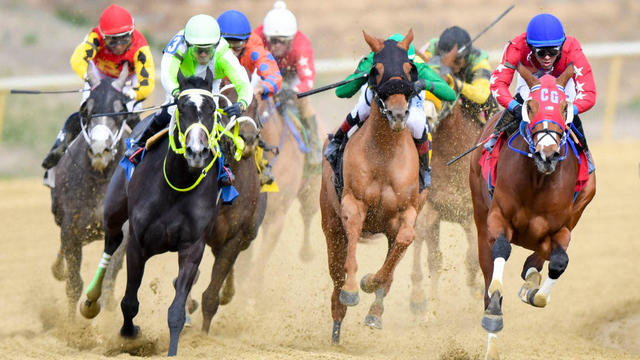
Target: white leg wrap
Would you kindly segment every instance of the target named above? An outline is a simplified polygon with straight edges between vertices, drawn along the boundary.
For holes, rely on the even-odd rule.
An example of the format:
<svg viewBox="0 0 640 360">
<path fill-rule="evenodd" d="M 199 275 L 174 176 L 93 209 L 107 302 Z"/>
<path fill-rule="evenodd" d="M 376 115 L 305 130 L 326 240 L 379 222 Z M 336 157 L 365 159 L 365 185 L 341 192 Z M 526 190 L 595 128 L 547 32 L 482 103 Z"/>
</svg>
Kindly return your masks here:
<svg viewBox="0 0 640 360">
<path fill-rule="evenodd" d="M 493 291 L 493 286 L 490 286 L 495 282 L 499 283 L 500 288 L 502 283 L 503 278 L 504 268 L 506 261 L 504 258 L 500 257 L 494 260 L 494 266 L 492 275 L 492 279 L 488 290 L 488 296 L 491 297 Z"/>
<path fill-rule="evenodd" d="M 525 279 L 527 279 L 531 273 L 538 272 L 538 270 L 534 267 L 532 267 L 527 270 L 525 275 Z"/>
<path fill-rule="evenodd" d="M 112 256 L 107 254 L 108 253 L 103 253 L 102 256 L 101 260 L 98 266 L 100 268 L 106 268 L 109 264 Z"/>
<path fill-rule="evenodd" d="M 543 294 L 548 298 L 549 300 L 551 291 L 557 280 L 558 279 L 552 279 L 547 277 L 539 291 Z"/>
</svg>

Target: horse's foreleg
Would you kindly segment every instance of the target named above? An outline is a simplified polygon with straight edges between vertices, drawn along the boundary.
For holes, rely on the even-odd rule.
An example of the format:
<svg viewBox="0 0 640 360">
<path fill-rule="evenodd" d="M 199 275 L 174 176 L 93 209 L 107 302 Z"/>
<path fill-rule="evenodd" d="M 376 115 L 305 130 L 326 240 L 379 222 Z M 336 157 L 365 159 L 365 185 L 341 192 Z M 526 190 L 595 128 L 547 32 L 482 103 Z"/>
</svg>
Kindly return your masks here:
<svg viewBox="0 0 640 360">
<path fill-rule="evenodd" d="M 138 290 L 140 286 L 144 272 L 145 264 L 147 259 L 143 256 L 138 239 L 133 234 L 127 245 L 126 261 L 127 267 L 127 281 L 125 294 L 121 302 L 121 308 L 123 316 L 123 324 L 120 331 L 121 336 L 131 338 L 136 337 L 139 331 L 139 327 L 133 324 L 133 318 L 137 315 L 139 308 L 139 302 L 137 296 Z"/>
<path fill-rule="evenodd" d="M 374 292 L 383 285 L 390 287 L 393 277 L 394 270 L 408 247 L 413 241 L 415 237 L 415 223 L 417 214 L 415 208 L 410 207 L 399 215 L 399 224 L 398 231 L 393 241 L 389 242 L 390 250 L 382 266 L 375 275 L 368 274 L 363 277 L 360 284 L 362 289 L 366 292 Z"/>
<path fill-rule="evenodd" d="M 346 274 L 346 278 L 342 287 L 340 294 L 340 301 L 347 306 L 355 306 L 359 302 L 358 287 L 356 278 L 357 268 L 356 251 L 357 243 L 360 237 L 366 213 L 365 207 L 363 203 L 357 200 L 351 195 L 345 195 L 342 201 L 341 208 L 341 220 L 346 233 L 347 241 L 347 253 L 344 265 L 344 270 Z"/>
<path fill-rule="evenodd" d="M 460 225 L 463 226 L 468 244 L 465 260 L 465 264 L 467 272 L 467 285 L 472 296 L 477 294 L 475 293 L 480 290 L 478 283 L 476 281 L 477 274 L 479 269 L 478 264 L 478 251 L 476 235 L 472 219 L 468 217 L 468 220 Z"/>
<path fill-rule="evenodd" d="M 176 293 L 173 301 L 168 310 L 168 324 L 170 332 L 170 340 L 168 356 L 173 356 L 177 355 L 178 344 L 179 336 L 184 326 L 186 314 L 185 306 L 187 297 L 190 291 L 194 281 L 203 255 L 205 244 L 205 239 L 199 239 L 186 248 L 179 250 L 178 258 L 179 262 L 179 272 L 175 283 Z"/>
<path fill-rule="evenodd" d="M 211 273 L 211 282 L 202 294 L 202 307 L 203 319 L 202 330 L 205 334 L 209 332 L 212 319 L 216 313 L 220 303 L 220 290 L 224 281 L 233 281 L 231 272 L 236 259 L 240 251 L 241 241 L 241 235 L 238 234 L 223 244 L 222 248 L 216 251 L 214 264 Z"/>
<path fill-rule="evenodd" d="M 591 201 L 594 198 L 596 190 L 596 176 L 594 171 L 590 175 L 586 186 L 577 196 L 573 206 L 573 212 L 569 226 L 570 231 L 575 227 L 583 212 L 586 207 Z"/>
<path fill-rule="evenodd" d="M 101 302 L 107 309 L 112 310 L 115 308 L 116 304 L 114 293 L 114 287 L 117 276 L 123 265 L 124 255 L 128 238 L 128 234 L 124 234 L 123 240 L 116 250 L 113 254 L 110 262 L 106 269 L 105 276 L 105 280 L 103 286 L 103 290 L 105 294 Z M 128 224 L 125 226 L 128 228 Z"/>
<path fill-rule="evenodd" d="M 426 306 L 427 304 L 425 292 L 422 286 L 423 274 L 422 270 L 421 257 L 424 241 L 424 237 L 420 236 L 417 236 L 414 242 L 414 254 L 411 277 L 412 287 L 410 298 L 410 308 L 413 314 L 420 315 L 426 311 Z"/>
<path fill-rule="evenodd" d="M 511 245 L 505 235 L 501 234 L 497 238 L 492 246 L 493 269 L 491 281 L 489 285 L 487 294 L 490 298 L 489 304 L 484 313 L 482 321 L 482 325 L 485 330 L 492 333 L 496 333 L 502 330 L 503 326 L 503 322 L 501 306 L 502 300 L 502 286 L 504 270 L 504 266 L 510 255 L 511 249 Z"/>
<path fill-rule="evenodd" d="M 523 302 L 533 304 L 532 300 L 535 294 L 539 289 L 541 281 L 541 273 L 545 260 L 539 256 L 535 251 L 526 259 L 522 269 L 521 277 L 525 282 L 519 291 L 518 295 Z"/>
<path fill-rule="evenodd" d="M 428 256 L 427 260 L 428 262 L 429 272 L 431 279 L 431 291 L 432 297 L 437 297 L 438 293 L 438 288 L 440 273 L 442 269 L 443 256 L 440 247 L 439 237 L 440 233 L 440 216 L 434 214 L 435 219 L 434 220 L 427 229 L 427 237 L 426 241 L 428 250 Z"/>
<path fill-rule="evenodd" d="M 549 258 L 549 266 L 548 264 L 549 273 L 547 278 L 539 289 L 530 292 L 527 297 L 527 302 L 536 307 L 545 307 L 549 302 L 552 289 L 559 278 L 567 268 L 569 260 L 566 250 L 570 240 L 571 235 L 569 229 L 565 227 L 552 236 L 553 249 Z"/>
<path fill-rule="evenodd" d="M 66 282 L 66 293 L 68 300 L 68 315 L 72 318 L 75 314 L 75 308 L 80 298 L 83 286 L 83 283 L 80 274 L 80 270 L 82 259 L 82 245 L 75 235 L 74 232 L 74 225 L 64 222 L 63 223 L 61 234 L 62 247 L 67 267 L 68 276 Z"/>
</svg>

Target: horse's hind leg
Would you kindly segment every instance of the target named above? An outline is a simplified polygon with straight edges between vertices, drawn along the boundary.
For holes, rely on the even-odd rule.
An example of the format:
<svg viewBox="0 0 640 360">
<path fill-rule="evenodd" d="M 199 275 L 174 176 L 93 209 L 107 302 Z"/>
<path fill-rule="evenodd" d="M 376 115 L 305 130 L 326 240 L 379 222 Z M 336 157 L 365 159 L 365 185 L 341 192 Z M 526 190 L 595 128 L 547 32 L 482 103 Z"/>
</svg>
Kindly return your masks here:
<svg viewBox="0 0 640 360">
<path fill-rule="evenodd" d="M 198 239 L 187 248 L 179 250 L 178 259 L 179 257 L 179 271 L 176 283 L 176 293 L 173 301 L 168 310 L 168 322 L 170 334 L 170 340 L 168 356 L 176 356 L 177 354 L 179 336 L 185 324 L 186 312 L 185 308 L 187 296 L 190 292 L 198 270 L 199 265 L 203 255 L 205 244 L 205 239 Z"/>
<path fill-rule="evenodd" d="M 102 304 L 109 310 L 115 309 L 117 303 L 116 302 L 114 294 L 114 288 L 116 279 L 119 272 L 123 266 L 124 254 L 126 250 L 128 235 L 129 234 L 124 234 L 123 240 L 111 257 L 110 263 L 105 272 L 105 280 L 103 286 L 103 291 L 105 295 L 102 299 Z M 125 232 L 128 232 L 128 225 L 125 225 Z"/>
<path fill-rule="evenodd" d="M 438 289 L 440 274 L 442 270 L 443 255 L 440 246 L 440 216 L 435 214 L 434 213 L 434 218 L 431 224 L 427 228 L 427 236 L 426 241 L 428 252 L 427 262 L 428 261 L 429 272 L 431 279 L 431 290 L 432 298 L 438 296 Z"/>
<path fill-rule="evenodd" d="M 312 260 L 314 256 L 312 249 L 310 240 L 311 226 L 311 221 L 313 217 L 318 211 L 318 191 L 320 188 L 320 176 L 313 176 L 305 182 L 298 193 L 298 199 L 300 203 L 300 212 L 303 220 L 304 230 L 303 244 L 300 250 L 300 257 L 304 262 L 308 262 Z"/>
<path fill-rule="evenodd" d="M 215 260 L 212 269 L 211 278 L 211 282 L 202 294 L 202 308 L 203 318 L 202 331 L 208 333 L 210 329 L 212 319 L 217 311 L 220 304 L 220 290 L 225 279 L 233 281 L 233 279 L 228 279 L 236 259 L 240 251 L 241 239 L 241 235 L 238 234 L 229 240 L 218 250 L 214 252 L 215 256 Z"/>
<path fill-rule="evenodd" d="M 59 281 L 62 281 L 66 279 L 68 275 L 66 271 L 64 260 L 64 253 L 62 249 L 62 247 L 60 247 L 57 254 L 56 259 L 53 264 L 51 268 L 52 273 L 55 279 Z"/>
<path fill-rule="evenodd" d="M 345 265 L 347 254 L 347 240 L 342 231 L 341 224 L 337 223 L 338 228 L 332 229 L 330 234 L 325 230 L 327 245 L 329 272 L 333 282 L 333 290 L 331 298 L 331 308 L 333 321 L 332 340 L 332 344 L 340 344 L 340 336 L 341 324 L 346 314 L 347 307 L 340 299 L 341 292 L 345 281 Z"/>
</svg>

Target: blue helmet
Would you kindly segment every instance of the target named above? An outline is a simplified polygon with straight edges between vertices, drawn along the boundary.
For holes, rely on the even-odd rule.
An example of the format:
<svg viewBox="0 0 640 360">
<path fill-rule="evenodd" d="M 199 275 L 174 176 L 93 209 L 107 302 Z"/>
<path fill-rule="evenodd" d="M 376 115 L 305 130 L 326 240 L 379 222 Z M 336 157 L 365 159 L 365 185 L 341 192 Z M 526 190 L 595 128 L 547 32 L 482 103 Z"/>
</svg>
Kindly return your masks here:
<svg viewBox="0 0 640 360">
<path fill-rule="evenodd" d="M 241 40 L 245 40 L 249 38 L 251 33 L 251 26 L 249 20 L 242 12 L 235 10 L 228 10 L 220 15 L 217 20 L 220 27 L 222 37 L 226 39 L 229 38 Z"/>
<path fill-rule="evenodd" d="M 545 13 L 537 15 L 531 19 L 527 27 L 526 38 L 528 44 L 533 47 L 544 47 L 561 46 L 565 40 L 565 34 L 563 26 L 559 19 L 553 15 Z"/>
</svg>

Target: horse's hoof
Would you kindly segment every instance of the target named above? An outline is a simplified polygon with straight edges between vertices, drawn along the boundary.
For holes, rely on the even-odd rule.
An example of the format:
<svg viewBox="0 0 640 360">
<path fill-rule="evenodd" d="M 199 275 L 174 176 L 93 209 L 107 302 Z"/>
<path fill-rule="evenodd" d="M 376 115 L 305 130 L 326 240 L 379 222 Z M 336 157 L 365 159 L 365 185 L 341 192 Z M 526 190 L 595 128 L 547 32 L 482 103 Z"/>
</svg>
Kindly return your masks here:
<svg viewBox="0 0 640 360">
<path fill-rule="evenodd" d="M 339 345 L 340 341 L 340 337 L 341 323 L 340 321 L 334 320 L 333 324 L 332 335 L 332 345 Z"/>
<path fill-rule="evenodd" d="M 382 320 L 379 316 L 375 315 L 368 314 L 365 318 L 365 325 L 376 329 L 382 329 Z"/>
<path fill-rule="evenodd" d="M 367 274 L 361 279 L 360 286 L 363 291 L 367 293 L 371 293 L 375 292 L 378 288 L 378 287 L 371 284 L 367 284 L 367 281 L 371 275 L 372 276 L 374 275 L 370 273 L 368 274 Z"/>
<path fill-rule="evenodd" d="M 533 300 L 532 298 L 531 304 L 536 307 L 542 308 L 546 306 L 549 302 L 550 299 L 544 294 L 540 291 L 536 291 L 535 295 L 533 295 Z"/>
<path fill-rule="evenodd" d="M 187 308 L 189 314 L 192 314 L 198 309 L 199 305 L 198 301 L 197 301 L 193 299 L 188 303 Z"/>
<path fill-rule="evenodd" d="M 502 330 L 503 328 L 503 319 L 502 315 L 494 315 L 486 314 L 486 312 L 482 319 L 482 327 L 488 332 L 496 333 Z"/>
<path fill-rule="evenodd" d="M 358 304 L 359 302 L 359 295 L 357 291 L 353 292 L 349 292 L 341 288 L 339 296 L 339 300 L 343 305 L 350 306 L 354 306 Z"/>
<path fill-rule="evenodd" d="M 498 360 L 500 359 L 497 346 L 496 339 L 494 336 L 488 343 L 487 351 L 485 356 L 485 360 Z"/>
<path fill-rule="evenodd" d="M 133 339 L 137 337 L 139 333 L 140 329 L 140 327 L 136 325 L 134 325 L 131 330 L 125 328 L 124 326 L 121 328 L 120 335 L 125 338 Z"/>
<path fill-rule="evenodd" d="M 79 310 L 83 317 L 87 319 L 92 319 L 98 315 L 100 313 L 101 307 L 98 301 L 93 301 L 85 300 L 81 302 L 79 306 Z"/>
<path fill-rule="evenodd" d="M 52 274 L 55 279 L 59 281 L 63 281 L 67 279 L 68 275 L 64 268 L 64 265 L 60 266 L 56 266 L 55 263 L 51 268 Z"/>
</svg>

